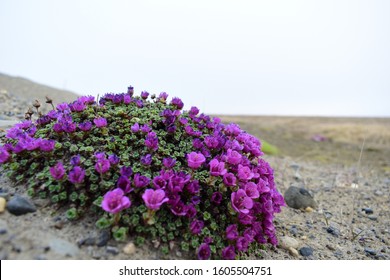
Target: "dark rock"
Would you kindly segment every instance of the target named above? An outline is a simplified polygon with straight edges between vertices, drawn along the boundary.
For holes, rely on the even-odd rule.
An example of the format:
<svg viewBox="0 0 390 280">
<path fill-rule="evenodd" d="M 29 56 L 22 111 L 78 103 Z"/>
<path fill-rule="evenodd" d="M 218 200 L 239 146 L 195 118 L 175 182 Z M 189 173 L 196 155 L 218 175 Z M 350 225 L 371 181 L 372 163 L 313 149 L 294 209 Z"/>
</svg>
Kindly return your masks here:
<svg viewBox="0 0 390 280">
<path fill-rule="evenodd" d="M 2 220 L 0 220 L 0 235 L 6 234 L 8 231 L 8 226 L 6 221 Z"/>
<path fill-rule="evenodd" d="M 366 254 L 366 255 L 373 256 L 377 255 L 377 252 L 374 250 L 370 248 L 365 248 L 364 251 Z"/>
<path fill-rule="evenodd" d="M 330 226 L 326 229 L 327 232 L 336 237 L 339 237 L 340 233 L 340 232 L 337 228 Z"/>
<path fill-rule="evenodd" d="M 9 200 L 9 196 L 10 196 L 8 192 L 4 192 L 0 191 L 0 197 L 2 197 L 7 200 Z"/>
<path fill-rule="evenodd" d="M 369 219 L 373 221 L 377 221 L 379 219 L 375 216 L 368 216 Z"/>
<path fill-rule="evenodd" d="M 317 208 L 317 204 L 313 197 L 307 190 L 303 188 L 299 188 L 294 186 L 290 186 L 287 190 L 284 195 L 285 200 L 288 206 L 295 209 L 306 209 L 307 207 L 316 208 Z"/>
<path fill-rule="evenodd" d="M 106 252 L 111 254 L 114 255 L 118 255 L 119 253 L 119 249 L 116 247 L 111 246 L 107 246 L 106 251 Z"/>
<path fill-rule="evenodd" d="M 296 226 L 294 225 L 292 225 L 289 231 L 293 236 L 297 236 L 298 234 L 298 230 Z"/>
<path fill-rule="evenodd" d="M 302 256 L 307 257 L 312 255 L 313 253 L 313 249 L 310 247 L 301 247 L 303 248 L 299 249 L 299 252 Z"/>
<path fill-rule="evenodd" d="M 12 214 L 18 216 L 34 212 L 36 211 L 36 207 L 34 205 L 29 199 L 22 197 L 18 195 L 15 195 L 7 204 L 6 209 Z"/>
<path fill-rule="evenodd" d="M 96 238 L 94 237 L 89 237 L 85 238 L 79 241 L 78 244 L 79 247 L 84 246 L 92 246 L 96 244 Z"/>
<path fill-rule="evenodd" d="M 368 215 L 370 215 L 374 213 L 374 211 L 370 208 L 362 208 L 362 212 L 363 211 Z"/>
<path fill-rule="evenodd" d="M 105 230 L 101 232 L 98 237 L 96 241 L 96 245 L 99 247 L 103 247 L 103 246 L 107 245 L 107 244 L 111 237 L 110 232 L 110 231 Z"/>
</svg>

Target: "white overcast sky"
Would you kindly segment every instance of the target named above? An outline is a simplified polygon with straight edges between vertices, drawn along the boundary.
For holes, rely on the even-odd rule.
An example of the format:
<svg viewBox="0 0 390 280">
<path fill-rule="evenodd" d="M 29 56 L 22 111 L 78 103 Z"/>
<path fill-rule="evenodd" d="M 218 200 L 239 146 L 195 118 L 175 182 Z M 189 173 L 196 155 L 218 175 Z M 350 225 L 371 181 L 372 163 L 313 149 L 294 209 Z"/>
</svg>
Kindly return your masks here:
<svg viewBox="0 0 390 280">
<path fill-rule="evenodd" d="M 155 94 L 165 90 L 169 95 L 182 98 L 187 107 L 196 104 L 203 112 L 212 113 L 264 115 L 378 116 L 390 116 L 390 0 L 347 1 L 284 0 L 198 0 L 194 1 L 176 0 L 126 0 L 89 1 L 75 0 L 54 1 L 46 0 L 0 0 L 0 72 L 15 76 L 21 76 L 40 83 L 82 94 L 102 94 L 106 92 L 124 92 L 130 83 L 138 93 L 143 89 Z"/>
</svg>

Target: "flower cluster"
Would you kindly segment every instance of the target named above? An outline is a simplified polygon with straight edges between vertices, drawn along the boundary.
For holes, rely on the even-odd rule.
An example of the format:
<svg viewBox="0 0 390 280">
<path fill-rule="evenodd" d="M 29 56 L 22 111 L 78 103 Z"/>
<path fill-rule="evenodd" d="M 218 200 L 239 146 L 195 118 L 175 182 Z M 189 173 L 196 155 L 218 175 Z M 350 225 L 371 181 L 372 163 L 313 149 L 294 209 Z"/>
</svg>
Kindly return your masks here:
<svg viewBox="0 0 390 280">
<path fill-rule="evenodd" d="M 28 182 L 28 193 L 44 198 L 49 197 L 53 203 L 70 206 L 68 218 L 76 218 L 90 209 L 99 212 L 96 225 L 100 228 L 112 227 L 114 239 L 122 240 L 127 233 L 135 235 L 137 244 L 142 244 L 146 239 L 157 240 L 162 250 L 167 253 L 172 242 L 176 242 L 183 251 L 193 250 L 199 259 L 221 258 L 234 259 L 247 252 L 254 244 L 277 243 L 273 221 L 275 215 L 284 204 L 284 199 L 276 189 L 272 167 L 262 158 L 261 144 L 259 140 L 243 130 L 236 124 L 223 124 L 220 119 L 203 114 L 194 106 L 185 112 L 182 100 L 176 97 L 169 102 L 167 92 L 156 95 L 143 91 L 140 96 L 135 96 L 133 87 L 129 87 L 127 93 L 117 94 L 106 94 L 97 102 L 91 96 L 84 96 L 71 103 L 59 103 L 54 110 L 34 121 L 28 120 L 20 123 L 8 130 L 5 144 L 0 147 L 0 163 L 12 179 Z"/>
</svg>

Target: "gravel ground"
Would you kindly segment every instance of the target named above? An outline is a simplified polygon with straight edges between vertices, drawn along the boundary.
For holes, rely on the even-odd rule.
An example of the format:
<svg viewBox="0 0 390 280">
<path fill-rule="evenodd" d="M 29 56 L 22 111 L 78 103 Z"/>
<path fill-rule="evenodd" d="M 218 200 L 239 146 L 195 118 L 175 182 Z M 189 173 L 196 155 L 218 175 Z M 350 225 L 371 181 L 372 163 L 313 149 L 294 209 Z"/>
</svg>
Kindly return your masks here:
<svg viewBox="0 0 390 280">
<path fill-rule="evenodd" d="M 224 122 L 237 122 L 248 131 L 277 145 L 281 151 L 279 155 L 265 156 L 275 170 L 275 177 L 278 188 L 283 194 L 292 186 L 303 191 L 302 202 L 312 206 L 297 209 L 287 206 L 276 217 L 275 221 L 280 242 L 277 247 L 268 246 L 257 255 L 248 256 L 248 258 L 264 259 L 346 259 L 350 260 L 371 259 L 390 260 L 390 137 L 387 131 L 390 123 L 388 118 L 376 122 L 359 119 L 319 119 L 315 121 L 311 118 L 243 117 L 222 117 Z M 37 211 L 17 216 L 2 208 L 5 202 L 9 204 L 16 194 L 25 196 L 24 186 L 16 186 L 6 178 L 4 173 L 0 170 L 0 259 L 179 259 L 188 258 L 173 246 L 170 255 L 163 255 L 151 244 L 138 248 L 133 245 L 131 235 L 127 242 L 121 243 L 111 240 L 106 232 L 96 230 L 93 217 L 85 217 L 75 223 L 65 219 L 64 210 L 51 207 L 46 200 L 32 199 Z M 18 119 L 22 119 L 29 101 L 4 91 L 0 96 L 0 135 Z M 368 126 L 370 130 L 366 140 L 366 145 L 361 155 L 361 141 L 355 131 L 368 131 Z M 323 133 L 324 137 L 320 142 L 309 137 L 314 133 Z M 348 130 L 352 133 L 339 134 Z"/>
</svg>

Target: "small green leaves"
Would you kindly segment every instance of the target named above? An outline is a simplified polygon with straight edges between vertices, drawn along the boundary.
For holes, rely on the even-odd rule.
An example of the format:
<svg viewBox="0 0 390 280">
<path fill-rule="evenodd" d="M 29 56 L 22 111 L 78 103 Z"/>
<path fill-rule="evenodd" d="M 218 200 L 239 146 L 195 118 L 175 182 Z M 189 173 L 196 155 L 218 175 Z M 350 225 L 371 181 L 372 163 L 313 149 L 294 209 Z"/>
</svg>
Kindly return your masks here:
<svg viewBox="0 0 390 280">
<path fill-rule="evenodd" d="M 75 220 L 79 217 L 78 212 L 76 208 L 71 208 L 67 210 L 66 215 L 67 219 L 71 220 Z"/>
<path fill-rule="evenodd" d="M 104 217 L 103 217 L 99 219 L 95 224 L 97 228 L 101 230 L 101 229 L 105 229 L 111 226 L 112 222 L 106 218 Z"/>
<path fill-rule="evenodd" d="M 123 227 L 121 227 L 117 229 L 114 229 L 113 234 L 114 239 L 117 241 L 123 242 L 126 241 L 127 237 L 127 230 L 128 232 L 127 228 Z"/>
</svg>

